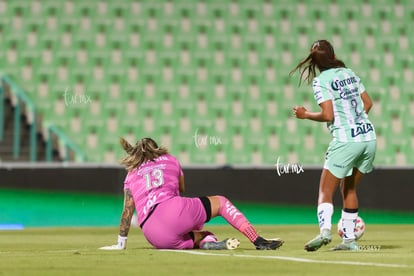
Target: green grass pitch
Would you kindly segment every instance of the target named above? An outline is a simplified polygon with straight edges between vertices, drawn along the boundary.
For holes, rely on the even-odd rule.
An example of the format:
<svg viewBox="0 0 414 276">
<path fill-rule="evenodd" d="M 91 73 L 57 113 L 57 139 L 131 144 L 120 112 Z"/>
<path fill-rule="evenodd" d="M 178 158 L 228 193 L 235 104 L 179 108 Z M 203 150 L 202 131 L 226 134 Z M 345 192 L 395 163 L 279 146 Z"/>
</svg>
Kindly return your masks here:
<svg viewBox="0 0 414 276">
<path fill-rule="evenodd" d="M 359 243 L 361 248 L 360 252 L 332 252 L 328 250 L 340 241 L 339 236 L 334 235 L 332 243 L 316 252 L 307 252 L 303 250 L 303 244 L 315 235 L 317 230 L 317 225 L 257 225 L 258 232 L 265 237 L 282 237 L 286 243 L 277 251 L 257 251 L 247 239 L 228 225 L 207 225 L 207 229 L 214 231 L 219 238 L 235 237 L 241 240 L 241 247 L 232 251 L 207 251 L 197 250 L 175 251 L 154 250 L 145 240 L 139 228 L 131 228 L 127 251 L 100 251 L 98 247 L 115 243 L 117 236 L 117 227 L 28 228 L 14 231 L 6 230 L 0 231 L 0 275 L 203 275 L 355 275 L 414 275 L 414 224 L 401 225 L 397 224 L 376 224 L 367 226 L 365 234 Z"/>
</svg>

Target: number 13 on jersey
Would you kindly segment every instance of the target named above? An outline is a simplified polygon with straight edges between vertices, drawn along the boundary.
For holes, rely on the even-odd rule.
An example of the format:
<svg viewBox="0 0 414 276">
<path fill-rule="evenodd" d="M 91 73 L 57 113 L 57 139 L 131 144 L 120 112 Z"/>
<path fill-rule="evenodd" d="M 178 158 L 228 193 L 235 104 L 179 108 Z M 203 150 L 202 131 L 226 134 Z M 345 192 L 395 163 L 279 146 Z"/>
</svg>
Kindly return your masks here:
<svg viewBox="0 0 414 276">
<path fill-rule="evenodd" d="M 144 177 L 146 181 L 146 186 L 147 190 L 158 187 L 164 184 L 163 171 L 160 169 L 155 169 L 150 172 L 145 174 L 144 174 L 143 178 Z"/>
</svg>

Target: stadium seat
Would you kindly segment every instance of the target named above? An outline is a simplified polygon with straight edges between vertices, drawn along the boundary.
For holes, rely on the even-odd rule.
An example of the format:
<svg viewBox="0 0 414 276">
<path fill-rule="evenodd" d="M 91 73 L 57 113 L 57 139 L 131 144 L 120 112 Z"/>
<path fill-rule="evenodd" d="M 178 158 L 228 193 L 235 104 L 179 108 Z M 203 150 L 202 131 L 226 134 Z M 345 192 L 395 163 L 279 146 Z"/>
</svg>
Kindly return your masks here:
<svg viewBox="0 0 414 276">
<path fill-rule="evenodd" d="M 186 164 L 268 164 L 274 162 L 275 154 L 287 162 L 295 161 L 307 164 L 320 164 L 331 136 L 323 125 L 297 120 L 291 114 L 293 105 L 302 105 L 315 110 L 319 108 L 314 101 L 311 86 L 304 83 L 298 88 L 298 73 L 289 78 L 289 73 L 306 54 L 313 40 L 325 38 L 333 42 L 337 56 L 360 76 L 374 102 L 370 117 L 379 132 L 380 147 L 376 159 L 381 164 L 403 163 L 412 164 L 409 144 L 397 147 L 399 141 L 411 139 L 413 126 L 409 123 L 413 115 L 414 54 L 410 51 L 414 44 L 412 23 L 414 10 L 408 1 L 334 1 L 326 0 L 232 1 L 32 1 L 15 0 L 0 3 L 0 56 L 5 64 L 1 70 L 17 80 L 33 100 L 47 123 L 53 122 L 70 130 L 68 134 L 95 160 L 113 162 L 122 151 L 115 140 L 119 135 L 152 136 L 164 141 L 173 148 L 173 152 L 182 155 Z M 202 149 L 195 147 L 193 137 L 196 130 L 225 141 L 221 144 Z M 66 106 L 64 93 L 67 89 L 91 99 L 87 104 Z M 393 135 L 387 135 L 391 128 Z"/>
</svg>

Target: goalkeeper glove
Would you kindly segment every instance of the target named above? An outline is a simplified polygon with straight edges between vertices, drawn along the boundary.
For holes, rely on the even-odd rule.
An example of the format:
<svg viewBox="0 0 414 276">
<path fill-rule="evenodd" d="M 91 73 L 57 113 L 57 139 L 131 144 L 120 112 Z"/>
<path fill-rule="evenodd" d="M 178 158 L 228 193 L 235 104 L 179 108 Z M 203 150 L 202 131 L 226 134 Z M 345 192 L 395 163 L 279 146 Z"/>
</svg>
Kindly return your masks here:
<svg viewBox="0 0 414 276">
<path fill-rule="evenodd" d="M 127 237 L 123 237 L 119 235 L 118 236 L 118 243 L 114 245 L 109 246 L 105 246 L 98 249 L 105 250 L 122 250 L 126 249 Z"/>
</svg>

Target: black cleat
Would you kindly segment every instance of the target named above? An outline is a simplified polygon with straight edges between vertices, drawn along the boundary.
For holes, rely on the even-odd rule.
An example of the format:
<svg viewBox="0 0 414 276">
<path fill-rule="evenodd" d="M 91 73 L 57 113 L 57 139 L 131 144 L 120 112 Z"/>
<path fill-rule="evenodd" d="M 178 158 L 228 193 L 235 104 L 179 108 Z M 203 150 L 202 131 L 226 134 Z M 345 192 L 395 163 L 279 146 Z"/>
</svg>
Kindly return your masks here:
<svg viewBox="0 0 414 276">
<path fill-rule="evenodd" d="M 277 249 L 283 245 L 284 241 L 279 239 L 273 239 L 267 240 L 261 237 L 258 237 L 254 243 L 254 246 L 255 244 L 257 250 L 273 250 Z"/>
</svg>

